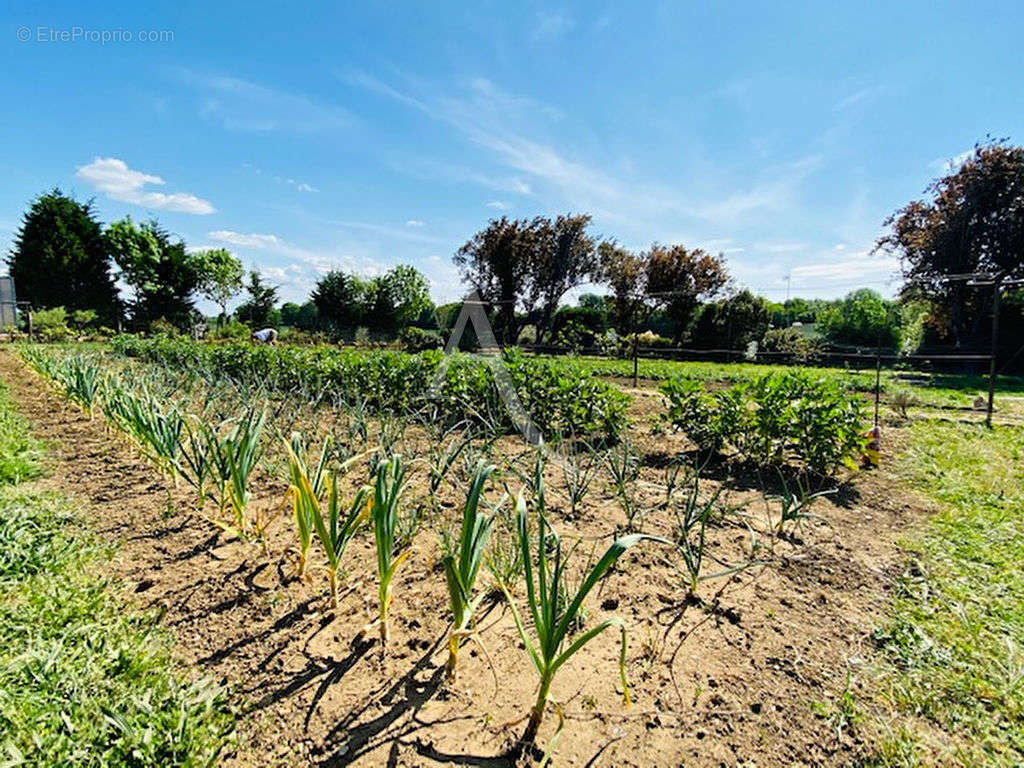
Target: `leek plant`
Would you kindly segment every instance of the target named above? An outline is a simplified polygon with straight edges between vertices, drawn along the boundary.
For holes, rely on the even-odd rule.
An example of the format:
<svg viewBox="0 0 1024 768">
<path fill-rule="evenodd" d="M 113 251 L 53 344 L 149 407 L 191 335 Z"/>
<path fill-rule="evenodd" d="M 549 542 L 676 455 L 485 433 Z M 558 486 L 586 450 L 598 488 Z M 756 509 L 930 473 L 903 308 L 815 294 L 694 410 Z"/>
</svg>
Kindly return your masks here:
<svg viewBox="0 0 1024 768">
<path fill-rule="evenodd" d="M 396 534 L 399 524 L 399 504 L 405 485 L 406 472 L 400 453 L 380 463 L 377 469 L 373 493 L 371 512 L 375 538 L 378 570 L 379 630 L 382 647 L 386 647 L 390 637 L 388 615 L 393 596 L 393 581 L 396 571 L 412 551 L 408 548 L 396 553 Z"/>
<path fill-rule="evenodd" d="M 449 654 L 446 666 L 446 677 L 449 682 L 454 681 L 459 648 L 463 639 L 472 635 L 470 628 L 476 610 L 485 593 L 473 598 L 474 587 L 494 520 L 479 510 L 485 484 L 497 467 L 481 461 L 474 472 L 463 511 L 461 528 L 454 552 L 450 550 L 441 560 L 446 578 L 453 618 L 448 640 Z"/>
<path fill-rule="evenodd" d="M 311 473 L 303 455 L 300 435 L 294 434 L 290 445 L 286 443 L 291 481 L 290 491 L 300 539 L 300 575 L 304 574 L 312 536 L 314 532 L 325 553 L 332 608 L 338 606 L 338 573 L 341 559 L 350 540 L 369 517 L 372 503 L 371 489 L 367 486 L 360 488 L 346 512 L 342 513 L 342 505 L 339 499 L 337 472 L 325 472 L 330 449 L 329 440 L 322 447 L 320 459 Z"/>
<path fill-rule="evenodd" d="M 289 495 L 291 500 L 299 545 L 296 575 L 302 579 L 306 574 L 306 567 L 313 534 L 313 517 L 319 513 L 319 500 L 322 495 L 326 469 L 331 449 L 331 438 L 324 439 L 319 457 L 311 472 L 307 459 L 306 452 L 300 433 L 292 433 L 291 444 L 285 443 L 289 467 Z"/>
<path fill-rule="evenodd" d="M 604 554 L 583 577 L 579 586 L 571 596 L 567 593 L 566 576 L 567 558 L 563 559 L 561 539 L 550 527 L 546 519 L 542 491 L 537 498 L 538 534 L 535 543 L 530 536 L 526 500 L 520 491 L 516 506 L 516 520 L 526 585 L 526 596 L 535 635 L 529 634 L 511 595 L 504 589 L 518 632 L 540 678 L 537 698 L 530 712 L 526 729 L 520 743 L 523 750 L 532 749 L 549 700 L 551 686 L 558 670 L 590 641 L 610 627 L 619 627 L 621 639 L 619 669 L 625 703 L 629 704 L 628 684 L 625 669 L 627 642 L 625 626 L 619 617 L 606 618 L 567 643 L 582 610 L 585 598 L 625 551 L 645 539 L 664 541 L 644 534 L 632 534 L 616 539 Z M 535 558 L 530 552 L 533 547 L 536 552 Z"/>
<path fill-rule="evenodd" d="M 709 574 L 704 573 L 706 542 L 706 528 L 718 505 L 718 501 L 722 493 L 721 485 L 706 501 L 700 501 L 700 473 L 695 471 L 693 482 L 684 502 L 676 507 L 675 540 L 676 548 L 682 559 L 686 578 L 687 599 L 696 599 L 697 588 L 701 582 L 724 577 L 743 571 L 756 564 L 754 560 L 735 566 L 726 566 L 724 570 Z M 728 514 L 736 512 L 743 507 L 725 508 L 722 513 Z"/>
<path fill-rule="evenodd" d="M 65 392 L 68 397 L 78 403 L 92 419 L 94 406 L 97 401 L 102 385 L 102 376 L 98 366 L 86 361 L 82 356 L 76 356 L 69 359 L 66 364 L 65 376 L 61 377 Z"/>
<path fill-rule="evenodd" d="M 791 524 L 789 534 L 801 526 L 803 520 L 816 517 L 808 511 L 816 499 L 836 493 L 836 489 L 829 489 L 811 493 L 809 487 L 798 476 L 795 481 L 796 489 L 787 483 L 783 474 L 779 471 L 779 477 L 783 487 L 782 493 L 777 497 L 780 504 L 780 517 L 775 529 L 780 536 L 787 534 L 786 527 Z"/>
<path fill-rule="evenodd" d="M 241 535 L 245 535 L 248 526 L 245 515 L 250 500 L 249 485 L 249 478 L 260 457 L 260 444 L 262 431 L 266 421 L 266 410 L 260 411 L 258 415 L 254 409 L 249 409 L 246 413 L 235 425 L 222 444 L 225 454 L 228 472 L 227 479 L 227 496 L 234 513 L 236 530 Z"/>
</svg>

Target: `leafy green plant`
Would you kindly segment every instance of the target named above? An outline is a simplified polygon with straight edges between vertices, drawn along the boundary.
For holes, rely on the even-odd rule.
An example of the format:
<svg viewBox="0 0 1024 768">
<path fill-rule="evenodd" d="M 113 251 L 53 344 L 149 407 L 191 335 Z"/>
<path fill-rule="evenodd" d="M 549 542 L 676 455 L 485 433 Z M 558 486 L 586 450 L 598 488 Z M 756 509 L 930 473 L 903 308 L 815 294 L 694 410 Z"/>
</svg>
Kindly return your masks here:
<svg viewBox="0 0 1024 768">
<path fill-rule="evenodd" d="M 390 639 L 389 612 L 393 596 L 393 579 L 399 567 L 412 552 L 409 548 L 396 552 L 396 534 L 399 523 L 399 505 L 405 486 L 406 471 L 400 454 L 396 454 L 378 467 L 376 475 L 370 516 L 373 524 L 378 568 L 378 612 L 379 630 L 382 647 L 386 647 Z"/>
<path fill-rule="evenodd" d="M 475 611 L 484 595 L 473 598 L 474 586 L 493 523 L 493 518 L 481 513 L 479 509 L 485 484 L 497 467 L 480 462 L 477 467 L 472 478 L 464 507 L 460 532 L 453 551 L 447 552 L 441 561 L 447 583 L 453 618 L 448 640 L 449 655 L 445 670 L 448 681 L 454 681 L 459 647 L 465 638 L 472 636 L 471 627 Z"/>
<path fill-rule="evenodd" d="M 730 443 L 748 460 L 759 466 L 780 466 L 787 463 L 801 464 L 819 475 L 833 474 L 842 465 L 855 467 L 855 461 L 864 443 L 864 402 L 831 379 L 798 369 L 766 375 L 724 391 L 708 392 L 699 382 L 674 378 L 663 385 L 662 390 L 669 398 L 668 421 L 681 430 L 703 450 L 717 452 Z"/>
</svg>

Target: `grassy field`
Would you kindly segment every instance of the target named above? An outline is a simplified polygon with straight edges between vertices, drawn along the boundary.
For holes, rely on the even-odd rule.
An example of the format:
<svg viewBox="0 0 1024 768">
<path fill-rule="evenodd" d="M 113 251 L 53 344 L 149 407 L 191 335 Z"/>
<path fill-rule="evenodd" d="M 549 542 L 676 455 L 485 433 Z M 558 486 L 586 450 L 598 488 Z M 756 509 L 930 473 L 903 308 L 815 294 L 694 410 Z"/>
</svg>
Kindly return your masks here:
<svg viewBox="0 0 1024 768">
<path fill-rule="evenodd" d="M 65 498 L 22 482 L 41 473 L 41 450 L 13 410 L 5 388 L 0 390 L 0 581 L 0 760 L 4 766 L 182 766 L 205 765 L 216 755 L 232 726 L 219 689 L 206 684 L 181 682 L 169 657 L 169 639 L 157 627 L 155 617 L 126 610 L 126 598 L 99 576 L 107 552 L 91 538 Z"/>
<path fill-rule="evenodd" d="M 929 421 L 913 424 L 909 448 L 899 461 L 899 470 L 908 483 L 938 503 L 940 509 L 919 533 L 903 543 L 912 557 L 894 602 L 892 619 L 877 636 L 894 667 L 886 677 L 887 696 L 906 719 L 895 727 L 880 747 L 881 765 L 915 765 L 935 758 L 945 764 L 1019 766 L 1024 760 L 1024 578 L 1020 566 L 1024 556 L 1024 431 L 1013 427 L 994 429 Z"/>
</svg>

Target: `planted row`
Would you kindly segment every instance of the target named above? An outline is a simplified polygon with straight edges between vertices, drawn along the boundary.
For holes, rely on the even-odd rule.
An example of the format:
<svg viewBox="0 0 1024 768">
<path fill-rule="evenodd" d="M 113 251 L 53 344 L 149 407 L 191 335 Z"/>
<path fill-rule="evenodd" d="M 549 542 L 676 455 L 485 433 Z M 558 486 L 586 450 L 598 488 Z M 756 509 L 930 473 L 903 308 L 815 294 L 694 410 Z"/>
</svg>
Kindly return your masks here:
<svg viewBox="0 0 1024 768">
<path fill-rule="evenodd" d="M 728 447 L 735 449 L 748 460 L 759 466 L 799 465 L 822 475 L 832 474 L 842 465 L 853 466 L 864 446 L 865 406 L 863 401 L 833 380 L 801 370 L 767 374 L 751 382 L 712 392 L 702 384 L 691 380 L 673 379 L 662 384 L 662 391 L 669 399 L 668 418 L 672 425 L 682 431 L 703 451 L 717 453 Z"/>
<path fill-rule="evenodd" d="M 114 350 L 122 355 L 261 385 L 280 391 L 305 391 L 365 404 L 377 410 L 395 412 L 418 412 L 453 423 L 469 420 L 505 432 L 516 428 L 501 398 L 491 365 L 469 355 L 446 356 L 435 350 L 414 354 L 391 351 L 360 351 L 329 348 L 251 346 L 247 344 L 210 344 L 165 338 L 147 339 L 123 336 L 114 340 Z M 514 391 L 535 425 L 544 433 L 617 439 L 625 426 L 628 396 L 576 365 L 528 359 L 517 350 L 507 350 L 502 358 Z M 434 382 L 440 368 L 440 380 Z"/>
</svg>

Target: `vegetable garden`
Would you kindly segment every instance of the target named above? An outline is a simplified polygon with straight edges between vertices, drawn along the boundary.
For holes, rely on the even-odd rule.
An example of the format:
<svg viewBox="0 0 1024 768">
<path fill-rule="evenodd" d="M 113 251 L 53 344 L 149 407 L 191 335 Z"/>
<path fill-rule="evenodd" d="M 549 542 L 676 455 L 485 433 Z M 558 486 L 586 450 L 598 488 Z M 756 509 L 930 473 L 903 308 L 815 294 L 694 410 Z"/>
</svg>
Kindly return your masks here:
<svg viewBox="0 0 1024 768">
<path fill-rule="evenodd" d="M 37 415 L 98 447 L 95 463 L 82 456 L 83 493 L 101 508 L 117 497 L 111 523 L 125 551 L 122 575 L 175 626 L 189 662 L 220 678 L 239 698 L 239 735 L 223 751 L 234 764 L 379 764 L 390 758 L 402 764 L 531 762 L 641 764 L 695 760 L 784 764 L 878 758 L 877 731 L 849 704 L 858 694 L 873 702 L 879 696 L 859 645 L 868 638 L 885 583 L 872 558 L 898 556 L 892 543 L 914 511 L 878 477 L 860 469 L 867 452 L 868 402 L 836 377 L 816 370 L 769 372 L 720 388 L 684 375 L 671 376 L 656 390 L 628 394 L 580 361 L 530 358 L 509 350 L 501 357 L 517 396 L 547 440 L 537 447 L 522 440 L 504 407 L 491 367 L 472 356 L 275 347 L 120 337 L 108 348 L 24 346 L 19 354 L 53 389 L 38 393 Z M 116 454 L 116 467 L 132 466 L 134 499 L 115 469 L 102 464 Z M 70 403 L 63 413 L 45 405 L 57 395 Z"/>
</svg>

